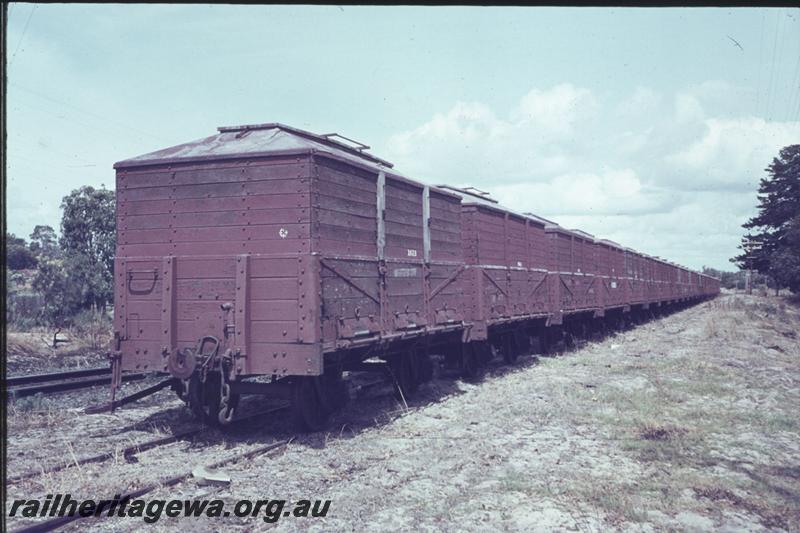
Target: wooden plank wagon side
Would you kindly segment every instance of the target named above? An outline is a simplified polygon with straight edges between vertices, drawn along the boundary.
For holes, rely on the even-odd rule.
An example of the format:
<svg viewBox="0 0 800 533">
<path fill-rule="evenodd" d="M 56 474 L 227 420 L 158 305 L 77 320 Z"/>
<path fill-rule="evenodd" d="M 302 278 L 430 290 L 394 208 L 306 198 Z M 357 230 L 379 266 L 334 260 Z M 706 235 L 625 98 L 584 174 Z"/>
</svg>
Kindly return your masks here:
<svg viewBox="0 0 800 533">
<path fill-rule="evenodd" d="M 301 422 L 310 428 L 324 422 L 329 395 L 338 392 L 342 371 L 359 366 L 369 357 L 382 356 L 409 385 L 425 370 L 427 346 L 451 335 L 460 338 L 466 326 L 461 280 L 460 207 L 458 196 L 410 180 L 393 171 L 390 163 L 365 153 L 363 147 L 278 124 L 220 128 L 214 136 L 117 163 L 118 243 L 115 275 L 115 344 L 112 356 L 115 377 L 123 370 L 154 370 L 168 373 L 175 379 L 176 391 L 205 420 L 224 422 L 230 420 L 240 393 L 258 392 L 292 399 Z M 254 376 L 269 376 L 268 387 L 245 379 Z"/>
<path fill-rule="evenodd" d="M 511 361 L 538 336 L 545 346 L 586 332 L 586 328 L 628 310 L 632 301 L 647 305 L 686 299 L 694 291 L 718 292 L 718 280 L 701 278 L 709 285 L 694 289 L 688 272 L 668 263 L 625 250 L 619 245 L 535 216 L 508 211 L 480 191 L 428 186 L 399 174 L 390 163 L 366 152 L 367 146 L 335 134 L 319 135 L 277 123 L 218 128 L 217 134 L 117 163 L 117 253 L 114 276 L 115 304 L 112 395 L 120 384 L 122 371 L 154 371 L 169 374 L 168 381 L 199 417 L 216 424 L 230 422 L 241 394 L 264 394 L 291 400 L 295 418 L 304 428 L 320 428 L 342 397 L 343 371 L 368 370 L 390 373 L 403 395 L 431 376 L 433 349 L 468 376 L 475 377 L 483 360 L 499 349 Z"/>
<path fill-rule="evenodd" d="M 461 349 L 465 360 L 477 353 L 477 359 L 486 359 L 499 352 L 509 362 L 530 348 L 532 337 L 539 336 L 552 315 L 552 297 L 548 277 L 550 249 L 545 232 L 545 225 L 550 222 L 533 215 L 517 213 L 502 206 L 485 192 L 472 188 L 461 188 L 439 185 L 460 196 L 462 213 L 462 241 L 470 328 Z"/>
</svg>

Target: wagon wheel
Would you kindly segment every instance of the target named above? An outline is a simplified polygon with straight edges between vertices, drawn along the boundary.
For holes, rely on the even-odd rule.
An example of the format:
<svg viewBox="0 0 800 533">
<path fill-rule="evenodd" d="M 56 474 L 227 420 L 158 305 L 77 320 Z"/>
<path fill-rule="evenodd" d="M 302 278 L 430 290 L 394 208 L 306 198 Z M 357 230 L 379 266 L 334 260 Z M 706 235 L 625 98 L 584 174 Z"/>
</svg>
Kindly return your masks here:
<svg viewBox="0 0 800 533">
<path fill-rule="evenodd" d="M 206 377 L 206 381 L 202 382 L 198 374 L 193 374 L 189 379 L 188 393 L 186 396 L 186 400 L 191 410 L 196 417 L 207 424 L 214 426 L 220 425 L 219 416 L 221 397 L 221 386 L 219 372 L 209 372 Z M 239 402 L 240 395 L 236 394 L 231 394 L 228 406 L 230 412 L 235 412 Z"/>
<path fill-rule="evenodd" d="M 516 350 L 517 355 L 529 355 L 531 351 L 532 345 L 530 338 L 527 333 L 520 329 L 513 330 L 513 343 Z"/>
<path fill-rule="evenodd" d="M 349 399 L 349 392 L 341 370 L 332 368 L 328 366 L 325 370 L 322 379 L 324 386 L 322 390 L 323 394 L 323 406 L 331 413 L 343 408 Z"/>
<path fill-rule="evenodd" d="M 486 367 L 494 358 L 494 353 L 489 343 L 484 341 L 477 341 L 472 343 L 473 345 L 473 349 L 477 355 L 478 364 L 482 367 Z"/>
<path fill-rule="evenodd" d="M 418 376 L 418 372 L 416 366 L 416 358 L 413 362 L 410 354 L 397 354 L 388 359 L 389 371 L 395 385 L 395 394 L 398 400 L 409 399 L 417 390 L 419 385 Z"/>
<path fill-rule="evenodd" d="M 427 348 L 422 347 L 415 350 L 413 359 L 414 363 L 416 379 L 418 384 L 429 382 L 433 377 L 433 362 L 428 352 Z"/>
<path fill-rule="evenodd" d="M 605 320 L 602 318 L 595 320 L 593 330 L 593 339 L 600 340 L 607 336 L 607 329 Z"/>
<path fill-rule="evenodd" d="M 553 340 L 551 338 L 552 336 L 548 328 L 540 331 L 537 336 L 539 343 L 539 350 L 543 356 L 551 356 L 555 354 L 555 348 Z"/>
<path fill-rule="evenodd" d="M 504 349 L 502 345 L 504 339 L 501 337 L 499 345 L 498 342 L 487 342 L 488 346 L 489 357 L 489 361 L 493 361 L 499 357 L 502 357 L 505 361 L 505 354 Z"/>
<path fill-rule="evenodd" d="M 542 353 L 542 348 L 539 337 L 535 331 L 529 331 L 526 333 L 527 341 L 527 346 L 528 344 L 530 354 L 535 358 Z"/>
<path fill-rule="evenodd" d="M 409 378 L 407 386 L 408 393 L 412 395 L 417 392 L 420 384 L 420 355 L 417 350 L 413 350 L 408 353 L 402 355 L 401 358 L 406 362 L 404 363 L 407 367 L 407 373 Z"/>
<path fill-rule="evenodd" d="M 575 338 L 570 328 L 563 328 L 562 335 L 564 343 L 565 349 L 569 350 L 575 348 Z"/>
<path fill-rule="evenodd" d="M 461 345 L 462 346 L 461 353 L 461 372 L 463 377 L 469 381 L 477 381 L 483 376 L 483 367 L 479 350 L 473 343 L 466 343 Z"/>
<path fill-rule="evenodd" d="M 180 400 L 184 402 L 188 405 L 189 401 L 188 393 L 190 380 L 188 379 L 174 379 L 171 386 L 171 390 L 175 393 Z"/>
<path fill-rule="evenodd" d="M 206 390 L 205 385 L 200 379 L 199 375 L 193 374 L 189 379 L 187 398 L 187 403 L 194 416 L 200 420 L 206 422 L 206 418 L 205 405 L 208 394 Z"/>
<path fill-rule="evenodd" d="M 503 360 L 508 364 L 514 364 L 517 360 L 519 352 L 515 337 L 513 333 L 507 333 L 503 335 L 502 342 L 502 350 Z"/>
<path fill-rule="evenodd" d="M 292 379 L 291 388 L 291 404 L 292 418 L 295 425 L 300 431 L 318 431 L 323 429 L 327 424 L 331 410 L 330 406 L 326 405 L 323 399 L 324 395 L 324 380 L 318 376 L 298 376 Z"/>
</svg>

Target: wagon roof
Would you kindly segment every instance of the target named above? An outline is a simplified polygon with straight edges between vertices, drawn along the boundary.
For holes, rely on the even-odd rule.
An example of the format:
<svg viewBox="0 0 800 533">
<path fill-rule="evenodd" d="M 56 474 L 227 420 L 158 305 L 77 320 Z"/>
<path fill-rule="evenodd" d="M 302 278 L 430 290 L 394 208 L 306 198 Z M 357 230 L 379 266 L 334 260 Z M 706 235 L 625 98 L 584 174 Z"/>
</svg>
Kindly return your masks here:
<svg viewBox="0 0 800 533">
<path fill-rule="evenodd" d="M 120 168 L 156 164 L 172 163 L 270 155 L 319 152 L 327 153 L 362 165 L 366 164 L 381 169 L 393 168 L 393 164 L 364 151 L 370 147 L 337 134 L 320 135 L 278 123 L 219 127 L 216 135 L 163 149 L 115 163 L 114 168 Z M 353 143 L 348 144 L 337 138 Z"/>
<path fill-rule="evenodd" d="M 440 184 L 436 187 L 450 191 L 460 197 L 463 205 L 473 204 L 486 206 L 498 210 L 512 212 L 511 210 L 500 205 L 497 200 L 491 198 L 488 192 L 482 191 L 473 187 L 465 187 L 461 188 L 445 184 Z"/>
<path fill-rule="evenodd" d="M 550 225 L 558 226 L 556 223 L 542 217 L 537 216 L 530 213 L 520 213 L 500 204 L 497 200 L 491 198 L 488 192 L 482 191 L 473 187 L 460 188 L 444 184 L 436 185 L 439 189 L 444 189 L 461 198 L 462 205 L 473 205 L 503 213 L 507 213 L 523 219 L 529 219 L 543 226 Z"/>
<path fill-rule="evenodd" d="M 534 214 L 530 212 L 525 212 L 524 215 L 529 218 L 540 223 L 545 226 L 550 225 L 555 226 L 559 226 L 556 222 Z"/>
<path fill-rule="evenodd" d="M 579 229 L 572 228 L 572 229 L 568 230 L 573 233 L 586 240 L 587 240 L 594 242 L 596 240 L 595 236 L 589 233 Z"/>
<path fill-rule="evenodd" d="M 623 246 L 616 242 L 608 239 L 601 239 L 597 241 L 596 242 L 607 246 L 616 248 L 620 250 L 624 250 L 625 249 Z"/>
<path fill-rule="evenodd" d="M 559 233 L 571 237 L 575 236 L 575 233 L 573 231 L 566 228 L 555 223 L 549 223 L 545 225 L 545 231 L 548 233 Z"/>
</svg>

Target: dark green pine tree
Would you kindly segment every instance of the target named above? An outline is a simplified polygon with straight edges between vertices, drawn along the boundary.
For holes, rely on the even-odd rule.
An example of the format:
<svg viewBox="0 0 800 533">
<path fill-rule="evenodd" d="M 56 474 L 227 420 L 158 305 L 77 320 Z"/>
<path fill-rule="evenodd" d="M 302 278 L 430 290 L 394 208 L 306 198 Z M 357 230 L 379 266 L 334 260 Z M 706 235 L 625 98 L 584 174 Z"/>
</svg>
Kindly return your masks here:
<svg viewBox="0 0 800 533">
<path fill-rule="evenodd" d="M 740 248 L 744 252 L 731 260 L 742 268 L 749 268 L 770 276 L 781 286 L 790 288 L 795 292 L 800 291 L 800 240 L 798 236 L 800 229 L 800 144 L 784 147 L 766 170 L 769 175 L 760 181 L 758 196 L 759 201 L 758 214 L 742 226 L 748 231 Z"/>
</svg>

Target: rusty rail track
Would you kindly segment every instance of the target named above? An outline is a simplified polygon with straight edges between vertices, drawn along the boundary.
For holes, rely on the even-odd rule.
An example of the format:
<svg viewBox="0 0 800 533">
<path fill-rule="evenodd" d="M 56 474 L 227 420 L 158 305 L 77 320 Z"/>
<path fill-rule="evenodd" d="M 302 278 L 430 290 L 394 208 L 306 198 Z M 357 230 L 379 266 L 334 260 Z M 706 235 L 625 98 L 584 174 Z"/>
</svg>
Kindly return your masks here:
<svg viewBox="0 0 800 533">
<path fill-rule="evenodd" d="M 22 375 L 23 376 L 11 376 L 6 378 L 6 384 L 15 386 L 46 382 L 62 379 L 67 379 L 107 375 L 111 376 L 111 371 L 110 367 L 101 367 L 97 368 L 92 368 L 50 373 Z"/>
<path fill-rule="evenodd" d="M 37 394 L 49 394 L 111 384 L 111 368 L 93 368 L 72 371 L 7 377 L 5 381 L 9 398 L 20 398 Z M 133 373 L 131 374 L 123 374 L 122 378 L 124 382 L 144 379 L 150 375 L 146 373 Z"/>
<path fill-rule="evenodd" d="M 48 468 L 30 471 L 7 478 L 6 483 L 11 484 L 35 477 L 61 471 L 73 467 L 87 464 L 103 462 L 121 456 L 127 459 L 131 458 L 139 453 L 199 435 L 212 429 L 206 425 L 159 438 L 135 444 L 122 449 L 106 452 L 92 456 L 62 462 Z M 278 412 L 286 409 L 288 405 L 281 405 L 248 415 L 233 421 L 232 424 L 236 425 L 262 417 L 272 413 Z"/>
<path fill-rule="evenodd" d="M 294 439 L 292 438 L 268 444 L 207 465 L 206 469 L 216 469 L 229 464 L 277 450 L 285 447 Z M 192 476 L 191 471 L 176 476 L 164 479 L 131 492 L 115 491 L 114 494 L 122 494 L 120 501 L 138 498 L 157 489 L 176 485 L 186 480 Z M 86 518 L 76 513 L 76 515 L 59 517 L 37 523 L 18 529 L 15 533 L 42 533 L 60 528 L 72 522 Z M 101 513 L 99 518 L 104 517 Z"/>
</svg>

